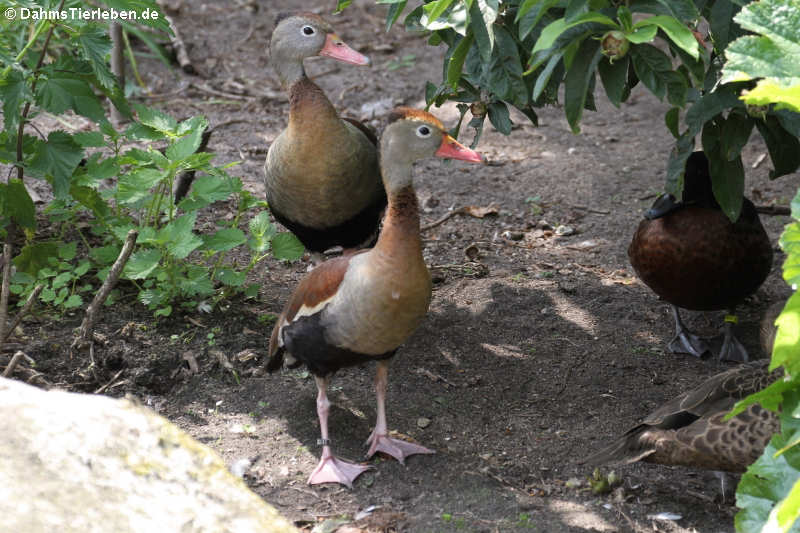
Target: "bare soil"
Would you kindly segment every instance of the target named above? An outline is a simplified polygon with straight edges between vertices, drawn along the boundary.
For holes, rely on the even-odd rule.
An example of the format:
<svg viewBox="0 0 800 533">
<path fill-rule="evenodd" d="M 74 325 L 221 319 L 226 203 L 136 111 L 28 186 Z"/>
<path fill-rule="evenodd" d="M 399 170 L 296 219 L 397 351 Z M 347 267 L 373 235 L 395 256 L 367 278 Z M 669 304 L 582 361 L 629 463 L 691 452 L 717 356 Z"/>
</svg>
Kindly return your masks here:
<svg viewBox="0 0 800 533">
<path fill-rule="evenodd" d="M 392 460 L 373 459 L 374 470 L 360 477 L 352 488 L 305 485 L 319 454 L 314 382 L 306 372 L 288 371 L 269 377 L 263 370 L 270 325 L 308 264 L 267 261 L 253 277 L 263 285 L 258 301 L 236 299 L 210 314 L 190 313 L 156 321 L 143 306 L 124 303 L 102 317 L 97 329 L 108 341 L 95 344 L 92 367 L 87 354 L 69 357 L 69 346 L 83 313 L 58 317 L 41 312 L 23 324 L 25 350 L 52 384 L 73 390 L 136 397 L 245 470 L 247 484 L 304 530 L 375 506 L 373 513 L 355 524 L 365 530 L 431 532 L 592 531 L 733 532 L 734 505 L 720 500 L 718 482 L 712 474 L 675 467 L 635 465 L 615 469 L 624 483 L 609 494 L 594 494 L 584 481 L 592 472 L 574 464 L 665 401 L 727 367 L 722 363 L 666 353 L 673 326 L 669 308 L 636 279 L 625 252 L 640 218 L 662 188 L 671 138 L 662 120 L 667 106 L 639 89 L 620 110 L 598 97 L 598 113 L 586 112 L 580 136 L 571 134 L 560 108 L 541 109 L 538 129 L 517 113 L 515 130 L 507 138 L 488 126 L 478 148 L 491 161 L 485 166 L 427 161 L 418 164 L 416 184 L 425 225 L 462 206 L 493 207 L 496 214 L 483 217 L 455 216 L 424 233 L 425 255 L 435 280 L 432 306 L 424 323 L 399 351 L 391 367 L 388 406 L 390 428 L 436 450 L 436 455 L 410 457 L 405 467 Z M 268 145 L 285 125 L 288 104 L 267 61 L 267 48 L 276 13 L 301 7 L 289 0 L 186 1 L 173 16 L 199 74 L 193 77 L 143 57 L 139 69 L 153 94 L 143 100 L 180 118 L 203 113 L 217 129 L 209 144 L 218 164 L 241 160 L 231 171 L 263 198 L 262 167 Z M 308 60 L 307 69 L 343 114 L 367 120 L 379 128 L 392 105 L 424 106 L 424 81 L 440 79 L 442 52 L 398 27 L 384 33 L 384 7 L 358 0 L 340 16 L 330 16 L 334 1 L 307 0 L 301 8 L 325 14 L 347 42 L 373 58 L 373 68 L 363 69 L 323 59 Z M 360 459 L 375 416 L 372 367 L 345 369 L 333 379 L 331 429 L 336 451 L 345 458 Z M 747 194 L 759 204 L 788 204 L 797 176 L 768 181 L 769 160 L 755 164 L 767 149 L 756 135 L 744 151 Z M 766 307 L 789 293 L 779 274 L 783 256 L 776 246 L 775 266 L 767 282 L 740 308 L 739 336 L 754 356 L 761 356 L 757 325 Z M 689 325 L 706 334 L 718 333 L 723 313 L 686 313 Z M 786 217 L 761 217 L 776 244 Z M 209 221 L 228 215 L 231 207 L 220 203 L 204 214 Z M 458 113 L 450 106 L 432 110 L 450 126 Z M 238 380 L 220 364 L 220 353 L 234 365 Z M 573 234 L 557 235 L 557 226 L 569 226 Z M 677 520 L 655 518 L 660 513 L 675 513 Z"/>
</svg>

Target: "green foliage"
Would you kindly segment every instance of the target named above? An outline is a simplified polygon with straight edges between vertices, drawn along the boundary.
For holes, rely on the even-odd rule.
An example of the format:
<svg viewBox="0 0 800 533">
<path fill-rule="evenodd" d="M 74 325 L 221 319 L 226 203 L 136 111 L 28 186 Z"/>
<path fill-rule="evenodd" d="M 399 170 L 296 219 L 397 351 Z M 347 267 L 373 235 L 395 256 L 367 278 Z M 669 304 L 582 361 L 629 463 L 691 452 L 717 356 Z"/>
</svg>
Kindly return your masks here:
<svg viewBox="0 0 800 533">
<path fill-rule="evenodd" d="M 439 105 L 448 100 L 461 103 L 462 118 L 470 108 L 473 114 L 467 124 L 475 130 L 474 146 L 478 142 L 486 117 L 498 131 L 508 134 L 512 131 L 508 106 L 514 106 L 536 125 L 536 108 L 559 102 L 559 88 L 564 85 L 563 106 L 569 125 L 577 134 L 584 109 L 595 110 L 594 95 L 600 85 L 614 106 L 620 107 L 638 83 L 673 106 L 664 121 L 677 140 L 668 158 L 665 190 L 680 197 L 685 164 L 698 136 L 710 162 L 715 195 L 727 216 L 735 221 L 741 212 L 744 172 L 740 153 L 755 128 L 765 138 L 773 165 L 772 178 L 794 172 L 800 165 L 799 121 L 786 111 L 800 98 L 788 72 L 800 62 L 797 34 L 800 18 L 775 6 L 796 5 L 797 0 L 771 0 L 751 4 L 730 0 L 682 0 L 674 2 L 646 0 L 431 0 L 409 4 L 404 0 L 376 0 L 389 6 L 385 24 L 390 28 L 409 6 L 404 22 L 406 30 L 428 33 L 430 44 L 447 46 L 440 84 L 427 83 L 426 98 L 428 105 Z M 762 105 L 780 97 L 783 103 L 753 115 L 737 96 L 751 88 L 745 98 Z M 720 59 L 727 56 L 734 71 L 722 76 Z M 770 37 L 741 36 L 762 29 L 773 31 Z M 756 87 L 742 79 L 769 76 Z M 709 35 L 698 33 L 706 21 Z M 684 124 L 680 125 L 681 109 L 686 109 Z M 349 2 L 339 2 L 340 10 Z"/>
<path fill-rule="evenodd" d="M 280 259 L 295 260 L 304 252 L 301 244 L 292 234 L 277 234 L 268 219 L 265 202 L 256 200 L 226 168 L 212 165 L 213 154 L 197 153 L 208 122 L 202 116 L 180 122 L 161 111 L 136 104 L 132 112 L 108 63 L 111 47 L 107 26 L 76 17 L 65 24 L 57 20 L 15 21 L 4 18 L 0 25 L 0 97 L 3 101 L 4 129 L 0 134 L 0 161 L 17 167 L 17 178 L 0 185 L 0 233 L 13 224 L 27 230 L 28 241 L 14 260 L 17 270 L 12 290 L 23 299 L 38 284 L 44 285 L 39 299 L 61 311 L 84 305 L 81 293 L 96 290 L 118 255 L 129 229 L 138 229 L 137 246 L 122 274 L 138 292 L 138 299 L 158 316 L 168 316 L 176 305 L 210 310 L 220 299 L 236 293 L 257 297 L 258 285 L 244 285 L 248 271 L 270 254 Z M 59 115 L 71 111 L 95 122 L 97 130 L 72 134 L 62 131 L 50 131 L 46 137 L 25 135 L 23 124 L 34 114 L 44 112 Z M 155 0 L 108 0 L 103 3 L 117 10 L 133 10 L 140 14 L 138 22 L 160 31 L 171 31 Z M 25 177 L 43 178 L 51 185 L 55 199 L 38 215 L 24 184 Z M 173 190 L 177 177 L 186 170 L 200 173 L 187 196 L 176 205 Z M 217 202 L 226 202 L 236 210 L 232 218 L 204 224 L 203 210 Z M 133 121 L 124 131 L 116 131 L 105 116 L 111 104 Z M 49 233 L 47 239 L 36 239 L 37 215 Z M 95 8 L 86 2 L 72 1 L 66 7 Z M 236 263 L 241 249 L 247 250 L 243 264 Z M 38 9 L 40 2 L 25 2 L 25 7 Z M 126 21 L 123 26 L 133 32 L 135 26 Z M 249 218 L 248 234 L 241 228 Z M 44 8 L 55 9 L 59 3 L 50 3 Z M 158 14 L 144 19 L 142 13 Z M 134 142 L 140 147 L 127 149 Z"/>
</svg>

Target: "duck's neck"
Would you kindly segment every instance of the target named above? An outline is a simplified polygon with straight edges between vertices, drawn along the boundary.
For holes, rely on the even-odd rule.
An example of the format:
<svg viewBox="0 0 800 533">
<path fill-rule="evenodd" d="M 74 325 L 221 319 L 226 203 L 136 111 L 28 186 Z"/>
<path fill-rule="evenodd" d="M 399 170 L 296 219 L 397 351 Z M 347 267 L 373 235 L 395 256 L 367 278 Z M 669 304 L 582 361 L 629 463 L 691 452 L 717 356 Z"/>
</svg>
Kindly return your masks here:
<svg viewBox="0 0 800 533">
<path fill-rule="evenodd" d="M 388 192 L 388 206 L 379 237 L 375 246 L 376 250 L 393 255 L 399 253 L 408 258 L 421 258 L 420 219 L 417 199 L 414 187 L 410 183 L 402 187 Z"/>
<path fill-rule="evenodd" d="M 289 94 L 290 108 L 288 129 L 290 133 L 308 137 L 315 137 L 319 135 L 332 135 L 330 128 L 341 128 L 342 124 L 335 109 L 320 87 L 303 75 L 289 86 Z"/>
</svg>

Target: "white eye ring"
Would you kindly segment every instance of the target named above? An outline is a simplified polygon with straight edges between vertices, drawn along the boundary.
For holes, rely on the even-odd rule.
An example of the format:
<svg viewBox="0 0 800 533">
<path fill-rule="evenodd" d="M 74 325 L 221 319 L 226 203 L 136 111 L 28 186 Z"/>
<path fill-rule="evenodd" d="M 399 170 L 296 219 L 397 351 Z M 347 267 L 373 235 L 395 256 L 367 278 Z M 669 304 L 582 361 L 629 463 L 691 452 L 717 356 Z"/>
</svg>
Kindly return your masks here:
<svg viewBox="0 0 800 533">
<path fill-rule="evenodd" d="M 423 126 L 418 127 L 415 132 L 418 137 L 422 138 L 426 138 L 430 136 L 431 134 L 431 129 L 427 126 L 423 125 Z"/>
<path fill-rule="evenodd" d="M 316 31 L 312 26 L 308 25 L 304 25 L 301 29 L 302 33 L 306 36 L 310 36 L 315 35 Z"/>
</svg>

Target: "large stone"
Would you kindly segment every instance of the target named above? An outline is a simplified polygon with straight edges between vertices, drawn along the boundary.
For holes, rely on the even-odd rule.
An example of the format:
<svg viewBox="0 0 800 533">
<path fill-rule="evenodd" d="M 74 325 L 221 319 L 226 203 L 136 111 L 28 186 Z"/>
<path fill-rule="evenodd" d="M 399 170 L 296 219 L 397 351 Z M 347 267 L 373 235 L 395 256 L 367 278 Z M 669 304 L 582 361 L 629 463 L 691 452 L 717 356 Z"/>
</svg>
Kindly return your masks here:
<svg viewBox="0 0 800 533">
<path fill-rule="evenodd" d="M 167 420 L 131 401 L 57 391 L 45 391 L 14 381 L 0 378 L 0 532 L 29 533 L 105 533 L 148 532 L 213 533 L 298 532 L 290 524 L 228 471 L 225 464 L 215 452 L 194 440 Z"/>
</svg>

